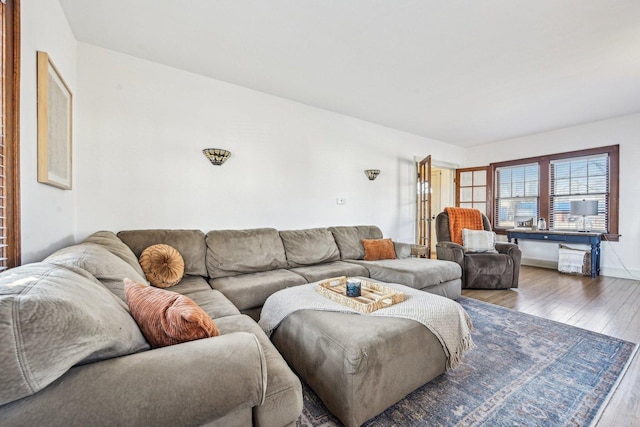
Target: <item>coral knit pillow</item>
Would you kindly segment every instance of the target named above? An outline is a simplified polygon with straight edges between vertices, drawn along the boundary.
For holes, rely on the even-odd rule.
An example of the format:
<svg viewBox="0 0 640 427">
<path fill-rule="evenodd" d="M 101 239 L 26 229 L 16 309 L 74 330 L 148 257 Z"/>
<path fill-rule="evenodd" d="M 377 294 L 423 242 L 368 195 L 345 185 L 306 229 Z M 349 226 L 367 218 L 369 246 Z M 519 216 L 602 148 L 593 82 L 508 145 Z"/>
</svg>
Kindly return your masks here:
<svg viewBox="0 0 640 427">
<path fill-rule="evenodd" d="M 178 293 L 152 287 L 138 283 L 129 279 L 124 279 L 124 284 L 126 300 L 132 315 L 147 340 L 153 348 L 167 346 L 189 341 L 216 336 L 220 334 L 218 329 L 210 316 L 191 299 Z"/>
<path fill-rule="evenodd" d="M 362 241 L 365 251 L 364 260 L 372 261 L 376 260 L 393 259 L 397 258 L 392 240 L 389 238 L 385 239 L 363 239 Z"/>
<path fill-rule="evenodd" d="M 157 244 L 148 247 L 142 252 L 139 261 L 141 267 L 147 279 L 154 286 L 162 288 L 167 288 L 178 284 L 184 275 L 184 260 L 178 251 L 174 248 L 165 244 Z"/>
</svg>

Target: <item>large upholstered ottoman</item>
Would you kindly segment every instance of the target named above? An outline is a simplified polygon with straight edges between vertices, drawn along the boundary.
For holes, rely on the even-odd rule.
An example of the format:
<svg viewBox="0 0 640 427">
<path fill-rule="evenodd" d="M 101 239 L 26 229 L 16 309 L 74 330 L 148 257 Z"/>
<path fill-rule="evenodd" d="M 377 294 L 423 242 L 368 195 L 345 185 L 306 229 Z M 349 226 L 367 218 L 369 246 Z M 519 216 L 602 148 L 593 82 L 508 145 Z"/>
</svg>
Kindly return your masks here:
<svg viewBox="0 0 640 427">
<path fill-rule="evenodd" d="M 400 318 L 363 316 L 356 314 L 310 310 L 301 310 L 293 313 L 283 320 L 271 336 L 274 344 L 287 361 L 301 377 L 319 396 L 327 408 L 348 427 L 359 426 L 367 420 L 379 414 L 417 388 L 445 372 L 447 360 L 441 344 L 434 334 L 418 321 Z"/>
</svg>

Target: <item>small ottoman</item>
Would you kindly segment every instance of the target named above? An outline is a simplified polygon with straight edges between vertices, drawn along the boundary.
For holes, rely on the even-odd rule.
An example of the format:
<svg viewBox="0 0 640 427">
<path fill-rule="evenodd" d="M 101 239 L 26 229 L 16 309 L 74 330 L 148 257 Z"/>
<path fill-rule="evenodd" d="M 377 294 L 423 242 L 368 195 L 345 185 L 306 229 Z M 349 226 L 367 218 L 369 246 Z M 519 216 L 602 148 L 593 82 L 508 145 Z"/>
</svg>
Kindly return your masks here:
<svg viewBox="0 0 640 427">
<path fill-rule="evenodd" d="M 328 409 L 348 427 L 354 427 L 379 414 L 417 388 L 446 371 L 446 356 L 438 339 L 422 324 L 413 320 L 389 317 L 374 317 L 345 313 L 309 310 L 300 310 L 287 317 L 274 332 L 271 337 L 273 343 L 289 364 L 316 393 Z"/>
</svg>

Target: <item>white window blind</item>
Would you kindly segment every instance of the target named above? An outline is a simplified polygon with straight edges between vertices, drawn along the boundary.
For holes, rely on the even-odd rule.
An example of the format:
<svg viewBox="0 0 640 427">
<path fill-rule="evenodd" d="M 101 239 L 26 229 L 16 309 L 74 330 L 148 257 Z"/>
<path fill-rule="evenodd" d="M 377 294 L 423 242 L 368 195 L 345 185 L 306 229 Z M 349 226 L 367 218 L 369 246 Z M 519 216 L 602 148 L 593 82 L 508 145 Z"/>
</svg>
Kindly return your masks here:
<svg viewBox="0 0 640 427">
<path fill-rule="evenodd" d="M 539 166 L 537 163 L 514 166 L 500 167 L 496 169 L 496 179 L 497 197 L 495 198 L 496 222 L 495 227 L 502 228 L 512 228 L 516 226 L 516 218 L 521 219 L 533 218 L 535 222 L 538 216 L 539 180 Z"/>
<path fill-rule="evenodd" d="M 600 154 L 598 155 L 556 160 L 550 162 L 550 228 L 561 230 L 576 230 L 577 218 L 570 215 L 570 205 L 572 200 L 598 200 L 598 215 L 591 217 L 592 225 L 592 230 L 597 231 L 608 232 L 609 217 L 610 189 L 609 175 L 610 176 L 609 154 Z"/>
</svg>

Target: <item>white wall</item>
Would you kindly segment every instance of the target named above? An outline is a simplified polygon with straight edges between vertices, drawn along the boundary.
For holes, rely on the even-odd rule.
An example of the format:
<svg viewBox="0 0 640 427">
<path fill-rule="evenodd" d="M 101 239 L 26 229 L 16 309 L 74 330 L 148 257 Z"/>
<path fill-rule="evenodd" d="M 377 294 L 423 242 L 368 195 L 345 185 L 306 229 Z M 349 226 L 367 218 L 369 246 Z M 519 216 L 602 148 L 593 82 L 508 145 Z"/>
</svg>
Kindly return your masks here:
<svg viewBox="0 0 640 427">
<path fill-rule="evenodd" d="M 20 127 L 21 185 L 21 204 L 22 262 L 26 263 L 40 260 L 55 249 L 73 243 L 76 230 L 76 219 L 75 190 L 67 191 L 48 186 L 37 182 L 37 117 L 36 54 L 38 50 L 47 52 L 73 93 L 77 96 L 76 85 L 76 60 L 77 44 L 58 1 L 45 0 L 27 0 L 21 2 L 21 123 Z"/>
<path fill-rule="evenodd" d="M 78 78 L 75 188 L 78 193 L 78 239 L 100 229 L 114 230 L 148 228 L 195 228 L 207 231 L 212 229 L 266 227 L 289 229 L 357 224 L 377 224 L 387 236 L 405 241 L 414 241 L 415 170 L 413 157 L 431 155 L 435 158 L 460 163 L 464 158 L 464 150 L 460 148 L 168 67 L 81 43 L 78 50 Z M 233 153 L 223 166 L 212 166 L 200 151 L 207 147 L 225 148 Z M 376 181 L 368 181 L 363 171 L 370 168 L 382 169 Z M 336 205 L 337 197 L 346 198 L 346 205 Z"/>
<path fill-rule="evenodd" d="M 467 166 L 480 166 L 502 161 L 610 145 L 620 144 L 620 158 L 619 233 L 622 235 L 619 242 L 606 242 L 602 244 L 601 274 L 616 277 L 630 277 L 624 268 L 629 269 L 635 278 L 640 278 L 640 222 L 637 217 L 640 210 L 640 187 L 638 183 L 640 159 L 640 113 L 534 135 L 477 146 L 468 150 Z M 550 262 L 557 261 L 557 247 L 550 244 L 527 241 L 520 241 L 524 258 L 535 261 Z"/>
<path fill-rule="evenodd" d="M 640 163 L 640 114 L 464 149 L 275 97 L 75 41 L 58 2 L 29 0 L 22 2 L 21 155 L 22 238 L 23 262 L 38 261 L 54 250 L 78 240 L 99 229 L 117 230 L 141 228 L 196 228 L 204 230 L 226 228 L 271 227 L 289 229 L 345 224 L 378 224 L 387 236 L 404 241 L 414 240 L 414 158 L 432 154 L 432 159 L 462 166 L 477 166 L 510 159 L 615 144 L 621 145 L 620 216 L 621 242 L 603 244 L 603 274 L 624 277 L 623 264 L 640 277 L 640 260 L 634 254 L 640 253 L 639 224 L 633 213 L 640 211 L 640 194 L 635 183 L 636 165 Z M 74 94 L 74 190 L 66 191 L 37 183 L 36 50 L 48 51 Z M 524 258 L 554 261 L 557 253 L 549 250 L 549 245 L 523 241 Z M 234 153 L 223 167 L 211 166 L 201 153 L 204 147 L 223 147 Z M 383 171 L 376 181 L 367 181 L 362 170 L 376 167 Z M 336 206 L 336 197 L 346 198 L 346 205 Z"/>
</svg>

